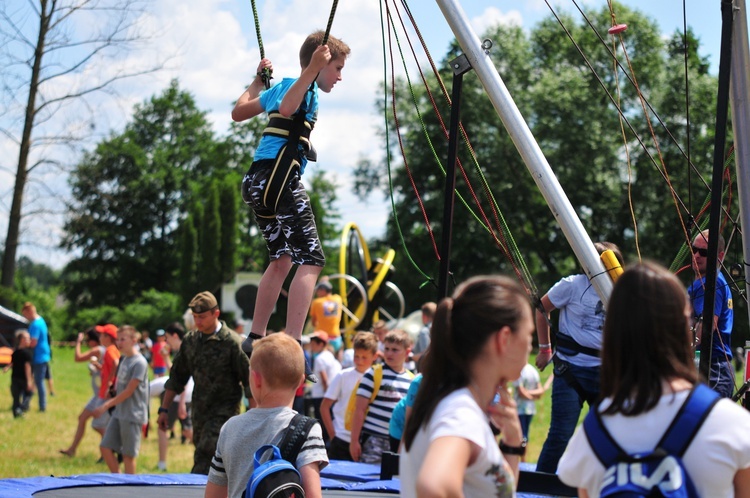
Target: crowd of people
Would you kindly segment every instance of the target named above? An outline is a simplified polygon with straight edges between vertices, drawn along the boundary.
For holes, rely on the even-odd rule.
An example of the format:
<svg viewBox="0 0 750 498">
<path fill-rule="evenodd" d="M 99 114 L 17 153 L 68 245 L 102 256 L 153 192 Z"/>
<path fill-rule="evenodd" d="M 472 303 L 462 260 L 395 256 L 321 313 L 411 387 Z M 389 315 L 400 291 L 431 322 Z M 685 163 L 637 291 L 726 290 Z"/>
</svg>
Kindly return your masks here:
<svg viewBox="0 0 750 498">
<path fill-rule="evenodd" d="M 558 473 L 563 481 L 595 497 L 607 467 L 599 461 L 583 427 L 575 427 L 585 401 L 627 454 L 648 451 L 699 380 L 693 351 L 703 332 L 695 329 L 697 283 L 687 293 L 674 276 L 651 262 L 629 267 L 615 285 L 607 311 L 580 275 L 563 279 L 542 298 L 535 317 L 526 291 L 508 277 L 474 277 L 458 287 L 452 297 L 422 306 L 423 329 L 413 336 L 380 321 L 344 340 L 340 325 L 342 305 L 311 305 L 310 314 L 327 313 L 311 322 L 317 327 L 297 341 L 284 333 L 269 333 L 254 341 L 251 355 L 242 350 L 243 337 L 220 319 L 219 303 L 211 292 L 198 293 L 189 303 L 192 331 L 175 322 L 156 331 L 150 349 L 135 327 L 103 323 L 77 335 L 73 360 L 87 364 L 93 395 L 80 413 L 72 443 L 59 453 L 74 458 L 89 421 L 99 435 L 102 460 L 114 472 L 135 473 L 141 440 L 148 425 L 149 389 L 162 385 L 157 422 L 159 437 L 159 469 L 166 470 L 168 437 L 179 419 L 184 439 L 195 444 L 193 472 L 210 476 L 206 496 L 233 496 L 252 471 L 250 453 L 237 445 L 279 442 L 295 412 L 294 406 L 316 420 L 295 460 L 314 497 L 320 482 L 319 472 L 331 459 L 379 463 L 386 452 L 399 453 L 402 496 L 431 496 L 439 490 L 461 490 L 467 496 L 485 496 L 491 489 L 512 497 L 526 446 L 534 401 L 543 395 L 552 380 L 552 422 L 536 469 Z M 721 368 L 713 362 L 708 382 L 722 396 L 684 457 L 685 466 L 705 490 L 722 490 L 720 496 L 743 496 L 750 483 L 750 429 L 750 418 L 746 411 L 726 398 Z M 32 303 L 24 305 L 35 333 L 20 331 L 13 357 L 11 387 L 14 414 L 22 415 L 45 377 L 42 365 L 49 357 L 48 332 Z M 527 361 L 535 332 L 540 342 L 537 364 L 544 368 L 553 338 L 557 348 L 554 373 L 543 386 L 536 368 Z M 716 308 L 716 330 L 722 352 L 727 339 L 720 336 L 719 317 L 728 306 L 725 298 Z M 559 328 L 550 327 L 548 311 L 561 309 Z M 318 299 L 331 300 L 330 284 L 322 280 Z M 589 394 L 575 380 L 590 378 L 597 388 Z M 551 471 L 542 457 L 555 439 Z M 707 453 L 722 464 L 709 468 L 700 462 Z M 413 347 L 418 340 L 425 345 L 416 362 Z M 634 427 L 650 428 L 634 439 Z M 306 373 L 306 364 L 317 380 L 313 384 Z M 695 259 L 703 258 L 696 238 Z M 240 417 L 243 396 L 249 409 Z M 39 355 L 35 351 L 41 341 L 47 343 Z M 579 364 L 590 357 L 594 367 Z M 602 251 L 613 246 L 596 245 Z"/>
<path fill-rule="evenodd" d="M 260 60 L 254 79 L 237 101 L 231 118 L 241 122 L 265 112 L 271 116 L 272 130 L 264 133 L 242 185 L 242 198 L 251 208 L 268 247 L 270 262 L 260 281 L 251 329 L 244 337 L 223 322 L 217 298 L 209 291 L 199 293 L 189 302 L 191 324 L 185 329 L 177 322 L 155 332 L 155 341 L 127 325 L 101 324 L 77 336 L 75 361 L 89 363 L 93 395 L 80 414 L 72 443 L 60 453 L 74 458 L 89 419 L 99 435 L 102 458 L 112 472 L 135 472 L 141 439 L 148 424 L 149 364 L 161 393 L 158 411 L 159 469 L 167 470 L 167 438 L 179 418 L 185 438 L 194 445 L 193 473 L 207 474 L 206 498 L 240 497 L 253 470 L 253 454 L 268 443 L 283 446 L 301 411 L 307 414 L 305 438 L 288 458 L 299 471 L 306 497 L 321 497 L 320 472 L 331 459 L 379 463 L 386 453 L 398 453 L 401 496 L 513 497 L 537 400 L 549 386 L 529 360 L 535 334 L 538 342 L 537 368 L 553 364 L 551 424 L 537 464 L 538 472 L 555 473 L 582 496 L 597 497 L 604 486 L 642 485 L 651 478 L 664 492 L 683 484 L 672 472 L 645 479 L 636 455 L 663 450 L 654 446 L 695 393 L 711 401 L 702 425 L 680 457 L 702 496 L 750 497 L 750 413 L 728 400 L 735 388 L 731 342 L 733 308 L 730 288 L 719 271 L 712 324 L 702 323 L 706 269 L 723 259 L 724 241 L 720 238 L 718 261 L 708 261 L 708 230 L 692 239 L 692 265 L 697 277 L 687 292 L 673 275 L 654 263 L 635 263 L 617 279 L 607 307 L 583 273 L 563 278 L 535 303 L 515 280 L 500 276 L 476 276 L 460 284 L 450 297 L 421 306 L 423 327 L 415 337 L 380 320 L 346 341 L 341 329 L 342 299 L 320 275 L 326 263 L 308 196 L 300 180 L 308 161 L 316 156 L 308 138 L 317 118 L 319 90 L 328 94 L 339 81 L 351 48 L 339 39 L 319 31 L 307 37 L 299 53 L 301 74 L 265 89 L 273 64 L 267 59 Z M 13 414 L 22 417 L 36 391 L 41 413 L 46 410 L 51 348 L 46 324 L 31 302 L 21 309 L 30 326 L 18 336 L 12 363 Z M 631 455 L 615 481 L 593 435 L 595 427 L 607 432 L 619 455 Z M 267 326 L 286 277 L 295 266 L 288 297 L 285 333 L 271 333 Z M 696 345 L 710 339 L 712 344 L 708 384 L 717 394 L 704 394 L 693 355 Z M 594 245 L 600 253 L 611 251 L 621 268 L 625 263 L 616 245 L 604 241 Z M 576 428 L 584 404 L 590 405 L 585 424 Z M 302 335 L 309 316 L 312 333 Z M 556 325 L 549 313 L 559 311 Z M 244 396 L 248 410 L 240 415 Z"/>
</svg>

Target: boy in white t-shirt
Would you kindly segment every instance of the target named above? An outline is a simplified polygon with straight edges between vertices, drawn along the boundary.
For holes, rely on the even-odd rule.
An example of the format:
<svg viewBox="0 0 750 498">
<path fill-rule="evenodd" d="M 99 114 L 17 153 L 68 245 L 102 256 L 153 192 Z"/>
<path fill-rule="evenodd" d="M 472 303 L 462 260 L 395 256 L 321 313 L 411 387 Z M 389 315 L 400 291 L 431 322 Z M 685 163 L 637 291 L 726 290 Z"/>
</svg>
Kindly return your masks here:
<svg viewBox="0 0 750 498">
<path fill-rule="evenodd" d="M 310 396 L 314 410 L 315 418 L 322 423 L 321 410 L 321 405 L 326 391 L 331 381 L 341 370 L 341 365 L 330 350 L 328 348 L 328 344 L 329 338 L 327 333 L 323 331 L 315 331 L 310 336 L 310 343 L 309 347 L 312 355 L 312 371 L 319 381 L 311 385 Z M 329 434 L 324 429 L 323 436 L 326 443 L 329 441 Z"/>
<path fill-rule="evenodd" d="M 345 428 L 346 411 L 352 392 L 364 374 L 373 365 L 378 349 L 378 341 L 376 336 L 369 332 L 358 332 L 353 339 L 354 366 L 343 370 L 332 379 L 320 407 L 323 424 L 331 439 L 328 448 L 328 455 L 330 459 L 343 460 L 352 460 L 349 449 L 351 438 L 350 431 Z M 333 419 L 330 413 L 333 412 Z"/>
</svg>

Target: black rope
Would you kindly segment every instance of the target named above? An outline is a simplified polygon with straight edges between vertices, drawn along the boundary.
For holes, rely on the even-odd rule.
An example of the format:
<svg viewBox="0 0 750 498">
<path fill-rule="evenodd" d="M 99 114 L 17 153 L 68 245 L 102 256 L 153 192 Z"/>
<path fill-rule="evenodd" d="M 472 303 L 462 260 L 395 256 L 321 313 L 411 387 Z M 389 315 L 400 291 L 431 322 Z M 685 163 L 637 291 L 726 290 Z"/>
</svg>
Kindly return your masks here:
<svg viewBox="0 0 750 498">
<path fill-rule="evenodd" d="M 327 43 L 332 25 L 335 15 L 338 3 L 338 0 L 334 0 L 333 3 L 328 22 L 322 43 L 323 46 Z"/>
<path fill-rule="evenodd" d="M 657 162 L 623 111 L 619 106 L 590 62 L 579 45 L 575 41 L 573 37 L 548 0 L 544 0 L 553 15 L 562 28 L 605 93 L 632 133 L 646 155 L 663 179 L 667 179 Z M 594 33 L 622 70 L 624 75 L 634 87 L 635 83 L 608 46 L 585 13 L 575 0 L 572 3 L 577 7 L 582 16 Z M 659 122 L 681 154 L 686 158 L 688 157 L 684 150 L 679 144 L 644 95 L 646 105 Z M 682 210 L 690 217 L 694 227 L 698 228 L 692 218 L 690 210 L 677 192 L 672 187 L 671 191 L 675 194 Z M 699 173 L 698 178 L 710 192 L 712 187 Z M 690 166 L 698 173 L 696 166 L 689 161 Z M 724 213 L 731 218 L 725 208 Z"/>
<path fill-rule="evenodd" d="M 259 17 L 257 11 L 255 0 L 251 0 L 252 9 L 254 18 L 254 22 L 261 60 L 265 58 L 265 54 L 261 35 Z M 270 68 L 263 68 L 260 74 L 263 83 L 266 89 L 270 89 L 270 80 L 272 79 L 271 72 Z"/>
<path fill-rule="evenodd" d="M 649 110 L 658 122 L 682 156 L 687 159 L 690 166 L 696 173 L 698 177 L 706 188 L 710 190 L 710 185 L 700 174 L 696 167 L 690 160 L 689 156 L 671 132 L 664 121 L 656 111 L 648 99 L 643 95 L 644 101 Z M 604 47 L 621 70 L 623 74 L 633 87 L 637 87 L 636 83 L 606 42 L 583 10 L 575 0 L 573 0 L 573 3 L 583 18 Z M 571 34 L 569 34 L 567 29 L 550 4 L 546 2 L 551 11 L 558 22 L 563 28 L 595 76 L 597 71 L 587 62 L 582 51 L 574 41 Z M 609 100 L 614 100 L 611 96 Z M 639 140 L 642 146 L 644 144 Z M 635 133 L 633 129 L 630 130 Z"/>
</svg>

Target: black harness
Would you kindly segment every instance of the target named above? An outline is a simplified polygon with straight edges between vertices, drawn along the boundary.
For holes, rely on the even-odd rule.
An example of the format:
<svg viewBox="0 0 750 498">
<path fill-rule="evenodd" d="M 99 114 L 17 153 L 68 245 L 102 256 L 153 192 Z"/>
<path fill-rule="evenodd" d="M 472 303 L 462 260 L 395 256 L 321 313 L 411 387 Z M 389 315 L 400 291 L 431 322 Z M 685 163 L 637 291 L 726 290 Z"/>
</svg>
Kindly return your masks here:
<svg viewBox="0 0 750 498">
<path fill-rule="evenodd" d="M 567 363 L 560 359 L 555 354 L 553 361 L 561 377 L 575 390 L 579 397 L 579 402 L 582 408 L 584 402 L 588 402 L 589 406 L 593 406 L 597 401 L 597 396 L 592 396 L 587 393 L 570 370 Z M 558 351 L 570 356 L 574 356 L 581 353 L 599 358 L 600 354 L 599 350 L 578 344 L 571 336 L 558 331 L 555 336 L 556 338 L 556 347 Z"/>
<path fill-rule="evenodd" d="M 278 205 L 286 190 L 290 179 L 295 172 L 299 173 L 301 162 L 304 157 L 311 161 L 316 161 L 317 155 L 309 139 L 314 123 L 306 119 L 307 107 L 304 102 L 298 111 L 290 117 L 286 117 L 277 112 L 269 114 L 269 121 L 263 132 L 263 136 L 286 138 L 287 142 L 280 149 L 274 161 L 270 175 L 263 191 L 261 208 L 256 210 L 256 215 L 266 218 L 274 218 L 278 210 Z"/>
</svg>

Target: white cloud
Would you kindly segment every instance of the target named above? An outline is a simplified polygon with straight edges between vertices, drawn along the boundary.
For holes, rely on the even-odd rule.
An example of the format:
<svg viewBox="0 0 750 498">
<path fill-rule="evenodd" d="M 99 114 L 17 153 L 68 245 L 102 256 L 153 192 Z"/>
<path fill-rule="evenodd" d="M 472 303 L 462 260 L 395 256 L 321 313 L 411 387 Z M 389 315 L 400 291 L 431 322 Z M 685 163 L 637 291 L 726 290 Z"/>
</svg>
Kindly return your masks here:
<svg viewBox="0 0 750 498">
<path fill-rule="evenodd" d="M 522 25 L 523 20 L 521 13 L 517 10 L 511 10 L 505 13 L 493 6 L 487 8 L 478 16 L 471 19 L 472 26 L 476 32 L 480 36 L 490 28 L 500 25 Z"/>
<path fill-rule="evenodd" d="M 250 3 L 233 0 L 163 0 L 150 3 L 149 12 L 140 18 L 138 28 L 146 32 L 156 32 L 158 36 L 139 51 L 122 54 L 119 63 L 132 68 L 159 57 L 172 56 L 164 71 L 117 84 L 117 99 L 99 98 L 93 100 L 96 111 L 91 143 L 103 138 L 112 130 L 119 132 L 135 106 L 162 92 L 173 78 L 179 78 L 181 88 L 193 94 L 199 108 L 207 111 L 216 133 L 223 134 L 228 130 L 232 103 L 242 92 L 255 73 L 259 55 Z M 391 205 L 377 192 L 369 202 L 360 202 L 351 191 L 353 166 L 363 156 L 377 161 L 384 150 L 376 131 L 383 118 L 376 113 L 374 102 L 381 97 L 378 86 L 383 78 L 383 43 L 381 39 L 380 3 L 370 0 L 339 2 L 331 33 L 350 45 L 352 52 L 343 74 L 343 78 L 330 95 L 322 94 L 319 121 L 312 137 L 321 161 L 310 168 L 322 168 L 334 175 L 340 186 L 338 208 L 342 215 L 342 222 L 353 221 L 359 225 L 367 237 L 382 236 Z M 306 0 L 259 0 L 257 4 L 265 53 L 274 63 L 276 80 L 299 74 L 298 49 L 308 33 L 326 27 L 332 3 Z M 435 3 L 419 3 L 411 8 L 435 60 L 441 60 L 452 36 Z M 473 21 L 478 32 L 495 22 L 521 22 L 521 14 L 515 10 L 504 12 L 490 5 Z M 25 238 L 22 252 L 27 253 L 44 238 L 46 248 L 54 247 L 59 237 L 61 219 L 58 215 L 39 233 Z M 87 78 L 104 79 L 118 70 L 113 64 L 101 63 Z M 63 187 L 57 190 L 63 193 L 67 190 L 65 175 L 59 175 L 50 183 Z M 0 207 L 6 213 L 11 201 L 4 186 Z M 425 59 L 416 36 L 409 32 L 420 59 Z M 54 258 L 40 258 L 63 264 L 65 255 L 58 250 Z M 396 72 L 403 72 L 399 55 L 394 46 Z M 399 33 L 407 58 L 411 57 L 404 33 Z M 11 176 L 0 171 L 0 183 Z M 5 220 L 0 220 L 0 229 L 5 230 Z"/>
</svg>

